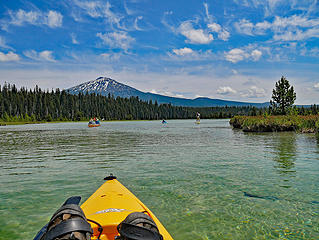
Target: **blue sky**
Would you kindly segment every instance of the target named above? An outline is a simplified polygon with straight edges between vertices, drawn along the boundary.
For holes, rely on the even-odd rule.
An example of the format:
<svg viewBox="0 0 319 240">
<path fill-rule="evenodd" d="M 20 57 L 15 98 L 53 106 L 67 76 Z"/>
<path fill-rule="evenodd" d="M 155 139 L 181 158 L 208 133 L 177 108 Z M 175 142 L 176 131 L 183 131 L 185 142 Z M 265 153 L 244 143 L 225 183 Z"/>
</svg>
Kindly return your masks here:
<svg viewBox="0 0 319 240">
<path fill-rule="evenodd" d="M 197 0 L 175 1 L 120 0 L 110 1 L 69 0 L 53 1 L 1 0 L 0 8 L 0 84 L 7 82 L 33 88 L 36 84 L 45 89 L 57 88 L 64 89 L 101 76 L 109 77 L 140 90 L 172 96 L 191 98 L 202 96 L 213 98 L 254 102 L 264 102 L 269 100 L 276 81 L 285 76 L 296 89 L 298 104 L 308 104 L 319 103 L 319 0 L 223 0 L 201 1 Z"/>
</svg>

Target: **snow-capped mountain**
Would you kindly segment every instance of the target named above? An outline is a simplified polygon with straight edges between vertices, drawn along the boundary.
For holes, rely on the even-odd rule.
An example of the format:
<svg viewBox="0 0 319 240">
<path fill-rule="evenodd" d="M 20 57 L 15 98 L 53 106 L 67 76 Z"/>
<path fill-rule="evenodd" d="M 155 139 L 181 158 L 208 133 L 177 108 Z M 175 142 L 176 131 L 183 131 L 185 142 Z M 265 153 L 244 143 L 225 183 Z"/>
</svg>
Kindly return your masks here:
<svg viewBox="0 0 319 240">
<path fill-rule="evenodd" d="M 156 101 L 160 104 L 165 103 L 169 103 L 176 106 L 201 107 L 230 106 L 250 106 L 263 107 L 268 106 L 269 102 L 263 103 L 253 103 L 230 101 L 218 99 L 203 98 L 190 99 L 178 98 L 160 95 L 147 92 L 143 92 L 131 87 L 124 84 L 118 82 L 110 78 L 100 77 L 95 80 L 83 83 L 74 87 L 67 89 L 71 94 L 86 93 L 86 92 L 100 94 L 106 96 L 109 94 L 113 95 L 115 97 L 125 97 L 138 96 L 141 100 L 148 101 L 152 100 L 154 102 Z"/>
<path fill-rule="evenodd" d="M 127 97 L 143 95 L 143 92 L 133 88 L 109 78 L 104 77 L 100 77 L 95 80 L 83 83 L 74 87 L 67 89 L 70 93 L 75 94 L 77 94 L 81 92 L 84 93 L 88 92 L 89 93 L 93 93 L 100 94 L 106 96 L 110 93 L 111 95 L 123 97 Z"/>
</svg>

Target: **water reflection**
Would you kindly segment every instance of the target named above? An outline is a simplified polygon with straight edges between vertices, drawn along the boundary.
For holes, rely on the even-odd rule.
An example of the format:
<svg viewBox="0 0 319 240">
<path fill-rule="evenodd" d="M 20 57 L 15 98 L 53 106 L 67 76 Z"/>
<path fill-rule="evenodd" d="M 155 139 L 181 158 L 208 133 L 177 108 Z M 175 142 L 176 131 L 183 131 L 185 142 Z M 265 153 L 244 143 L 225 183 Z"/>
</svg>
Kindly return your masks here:
<svg viewBox="0 0 319 240">
<path fill-rule="evenodd" d="M 274 166 L 277 170 L 277 171 L 283 178 L 284 183 L 281 187 L 291 187 L 288 183 L 290 178 L 296 176 L 295 164 L 296 158 L 296 134 L 294 133 L 280 133 L 274 137 L 274 151 L 275 155 L 273 160 L 275 161 L 275 165 Z"/>
</svg>

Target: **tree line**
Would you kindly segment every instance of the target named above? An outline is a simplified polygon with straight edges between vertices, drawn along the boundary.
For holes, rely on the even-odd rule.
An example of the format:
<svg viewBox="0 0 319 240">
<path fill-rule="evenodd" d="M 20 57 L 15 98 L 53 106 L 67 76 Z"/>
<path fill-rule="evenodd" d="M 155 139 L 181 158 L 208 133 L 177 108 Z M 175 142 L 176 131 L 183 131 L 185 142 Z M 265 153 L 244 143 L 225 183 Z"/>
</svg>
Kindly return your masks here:
<svg viewBox="0 0 319 240">
<path fill-rule="evenodd" d="M 13 84 L 9 84 L 5 83 L 3 87 L 0 86 L 0 120 L 5 122 L 14 121 L 76 121 L 87 120 L 92 117 L 96 117 L 106 120 L 145 120 L 168 119 L 192 119 L 196 117 L 196 112 L 200 112 L 202 118 L 230 118 L 236 115 L 261 115 L 267 113 L 269 108 L 260 108 L 246 106 L 240 107 L 188 107 L 174 106 L 170 104 L 159 104 L 155 101 L 143 101 L 137 97 L 124 98 L 118 97 L 98 95 L 94 93 L 80 93 L 77 95 L 70 94 L 65 90 L 55 89 L 57 90 L 43 90 L 37 86 L 33 89 L 27 89 L 23 87 L 19 89 Z M 310 112 L 314 114 L 319 112 L 319 108 L 314 105 L 309 109 L 301 108 L 296 111 L 302 111 L 303 116 L 309 114 Z"/>
</svg>

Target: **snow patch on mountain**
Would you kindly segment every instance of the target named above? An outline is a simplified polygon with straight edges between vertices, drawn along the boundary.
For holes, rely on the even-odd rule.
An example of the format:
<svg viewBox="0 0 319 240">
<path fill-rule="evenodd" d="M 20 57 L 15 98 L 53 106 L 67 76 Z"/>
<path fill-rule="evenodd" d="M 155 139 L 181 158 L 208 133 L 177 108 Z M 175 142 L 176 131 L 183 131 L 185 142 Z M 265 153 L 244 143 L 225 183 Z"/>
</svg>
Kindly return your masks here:
<svg viewBox="0 0 319 240">
<path fill-rule="evenodd" d="M 114 97 L 121 96 L 119 97 L 124 97 L 139 96 L 144 94 L 144 93 L 138 90 L 124 84 L 118 82 L 110 78 L 102 77 L 100 77 L 95 80 L 89 81 L 71 88 L 67 89 L 71 94 L 88 93 L 93 93 L 100 94 L 106 96 L 109 94 L 113 95 Z"/>
<path fill-rule="evenodd" d="M 68 89 L 70 93 L 77 94 L 80 92 L 84 93 L 87 92 L 91 93 L 89 92 L 101 93 L 107 90 L 109 83 L 114 80 L 104 77 L 100 77 L 95 80 L 87 82 L 84 83 Z"/>
</svg>

